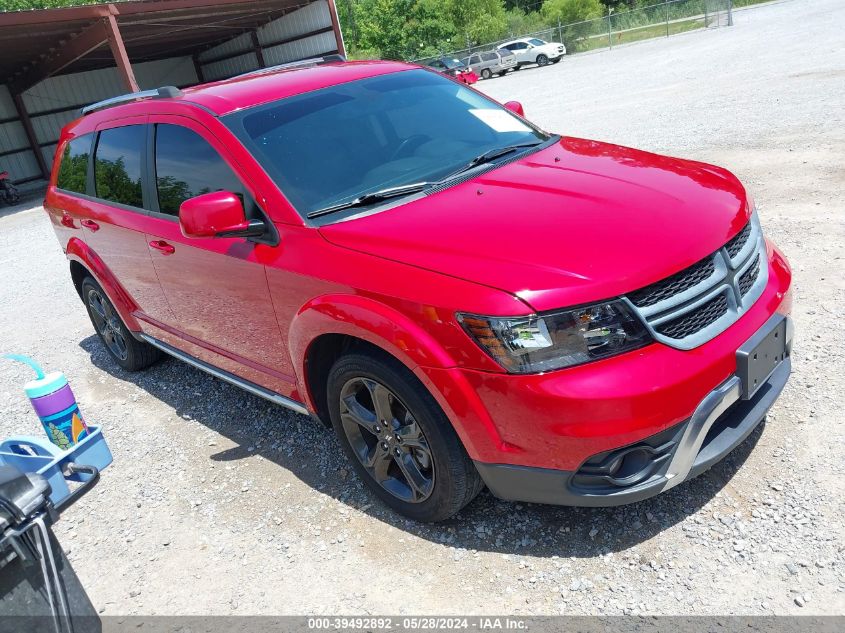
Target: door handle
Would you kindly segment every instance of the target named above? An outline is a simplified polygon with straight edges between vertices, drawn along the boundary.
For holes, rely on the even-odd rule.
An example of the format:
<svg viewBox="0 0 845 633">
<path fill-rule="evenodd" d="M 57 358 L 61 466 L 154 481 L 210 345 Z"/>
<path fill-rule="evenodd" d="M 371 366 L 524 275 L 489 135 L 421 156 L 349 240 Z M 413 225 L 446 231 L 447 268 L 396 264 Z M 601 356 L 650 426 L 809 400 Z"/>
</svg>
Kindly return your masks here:
<svg viewBox="0 0 845 633">
<path fill-rule="evenodd" d="M 68 228 L 74 229 L 78 228 L 74 225 L 74 221 L 72 216 L 65 211 L 62 216 L 60 221 L 62 225 Z"/>
<path fill-rule="evenodd" d="M 175 248 L 168 243 L 162 240 L 154 240 L 149 242 L 149 246 L 167 255 L 175 252 Z"/>
<path fill-rule="evenodd" d="M 92 232 L 96 232 L 100 228 L 98 224 L 91 220 L 87 219 L 83 219 L 80 223 L 82 226 L 92 231 Z"/>
</svg>

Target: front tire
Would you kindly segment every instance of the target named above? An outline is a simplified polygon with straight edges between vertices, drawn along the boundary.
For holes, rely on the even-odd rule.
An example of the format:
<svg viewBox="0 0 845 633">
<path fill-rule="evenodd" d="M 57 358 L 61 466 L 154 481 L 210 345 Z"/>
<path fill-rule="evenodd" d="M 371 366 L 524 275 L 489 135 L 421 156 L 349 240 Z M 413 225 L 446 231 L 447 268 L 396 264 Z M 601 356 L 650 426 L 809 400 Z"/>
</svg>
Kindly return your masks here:
<svg viewBox="0 0 845 633">
<path fill-rule="evenodd" d="M 122 321 L 117 311 L 99 284 L 94 278 L 89 276 L 84 279 L 81 285 L 81 293 L 92 323 L 101 341 L 111 356 L 123 370 L 134 372 L 145 368 L 156 362 L 161 356 L 160 350 L 135 338 Z"/>
<path fill-rule="evenodd" d="M 481 77 L 486 80 L 490 79 L 492 76 L 492 72 L 487 68 L 486 68 L 481 71 Z"/>
<path fill-rule="evenodd" d="M 327 393 L 332 424 L 343 448 L 354 469 L 369 489 L 394 511 L 417 521 L 432 522 L 444 520 L 456 514 L 476 496 L 484 485 L 449 421 L 432 396 L 410 371 L 390 356 L 355 353 L 340 358 L 329 373 Z"/>
<path fill-rule="evenodd" d="M 547 65 L 549 62 L 549 58 L 544 54 L 539 54 L 536 59 L 536 63 L 541 67 Z"/>
</svg>

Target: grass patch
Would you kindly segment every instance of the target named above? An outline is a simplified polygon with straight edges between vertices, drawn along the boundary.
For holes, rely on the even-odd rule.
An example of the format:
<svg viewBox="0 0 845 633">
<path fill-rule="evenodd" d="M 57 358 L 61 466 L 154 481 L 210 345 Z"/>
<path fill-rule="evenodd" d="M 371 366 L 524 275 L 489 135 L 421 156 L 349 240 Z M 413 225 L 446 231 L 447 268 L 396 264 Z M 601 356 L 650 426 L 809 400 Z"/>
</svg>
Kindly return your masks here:
<svg viewBox="0 0 845 633">
<path fill-rule="evenodd" d="M 772 1 L 770 0 L 734 0 L 733 4 L 734 8 L 738 8 L 762 3 Z"/>
<path fill-rule="evenodd" d="M 666 22 L 612 32 L 610 40 L 613 47 L 634 42 L 677 34 L 706 27 L 703 18 L 668 23 L 668 31 Z M 608 47 L 608 36 L 597 34 L 578 42 L 575 48 L 576 52 L 584 52 Z"/>
</svg>

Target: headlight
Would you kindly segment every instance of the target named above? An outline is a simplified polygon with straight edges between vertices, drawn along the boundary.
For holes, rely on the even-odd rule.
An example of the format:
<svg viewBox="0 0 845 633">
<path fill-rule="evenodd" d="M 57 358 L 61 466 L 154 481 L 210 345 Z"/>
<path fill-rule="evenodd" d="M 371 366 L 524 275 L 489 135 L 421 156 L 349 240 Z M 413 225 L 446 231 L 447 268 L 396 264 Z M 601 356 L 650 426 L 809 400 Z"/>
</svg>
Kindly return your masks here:
<svg viewBox="0 0 845 633">
<path fill-rule="evenodd" d="M 653 341 L 644 326 L 622 300 L 606 302 L 547 314 L 518 317 L 490 317 L 459 313 L 457 319 L 470 336 L 505 369 L 512 373 L 536 373 L 576 365 L 626 352 L 648 344 Z"/>
</svg>

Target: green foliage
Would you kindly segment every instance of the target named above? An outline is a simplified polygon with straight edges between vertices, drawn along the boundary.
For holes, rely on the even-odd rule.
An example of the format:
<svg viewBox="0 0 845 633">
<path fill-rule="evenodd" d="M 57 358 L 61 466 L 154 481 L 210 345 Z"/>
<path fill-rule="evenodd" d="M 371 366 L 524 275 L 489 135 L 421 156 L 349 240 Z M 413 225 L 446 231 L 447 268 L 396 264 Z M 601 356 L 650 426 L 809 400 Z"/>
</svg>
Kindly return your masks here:
<svg viewBox="0 0 845 633">
<path fill-rule="evenodd" d="M 447 13 L 451 18 L 459 35 L 463 37 L 464 41 L 459 43 L 459 47 L 490 42 L 505 35 L 507 23 L 504 7 L 502 0 L 452 0 L 447 3 Z"/>
<path fill-rule="evenodd" d="M 103 3 L 106 3 L 110 0 L 0 0 L 0 11 L 12 11 L 38 9 L 57 8 L 72 6 Z"/>
<path fill-rule="evenodd" d="M 379 51 L 381 57 L 388 59 L 402 59 L 406 54 L 409 47 L 408 34 L 405 28 L 407 17 L 410 12 L 411 6 L 410 0 L 360 0 L 354 7 L 354 15 L 359 35 L 359 39 L 356 45 L 369 49 Z"/>
<path fill-rule="evenodd" d="M 522 9 L 514 7 L 510 9 L 506 12 L 507 34 L 516 36 L 542 30 L 548 28 L 548 24 L 539 11 L 524 12 Z"/>
<path fill-rule="evenodd" d="M 599 0 L 545 0 L 542 6 L 541 12 L 544 18 L 550 23 L 570 24 L 600 17 L 606 13 L 605 8 Z"/>
</svg>

